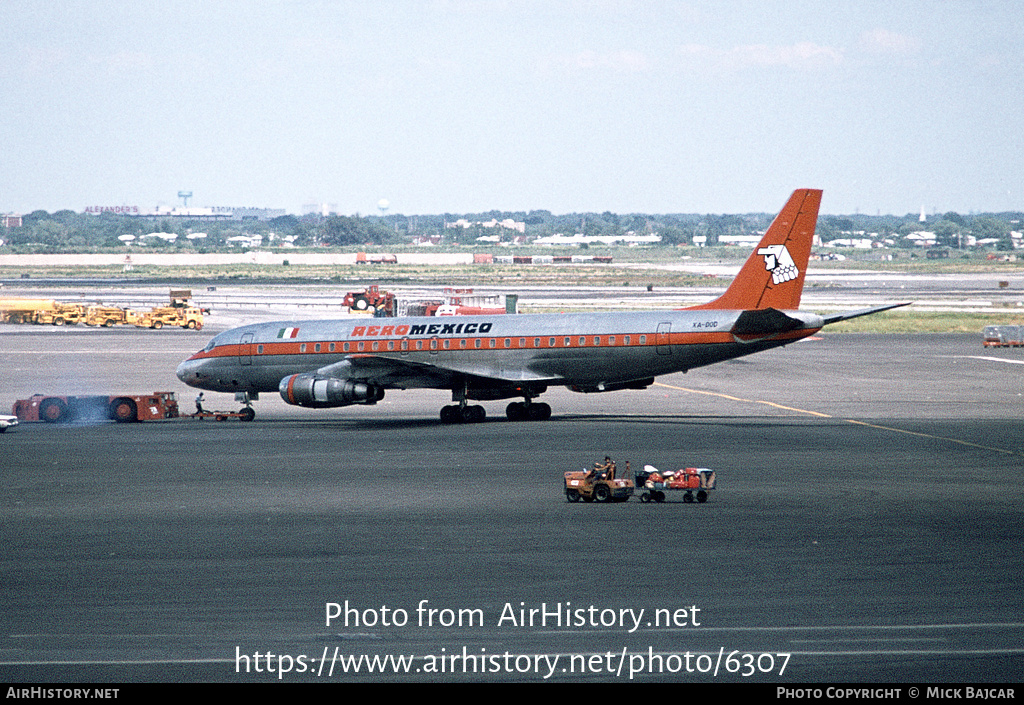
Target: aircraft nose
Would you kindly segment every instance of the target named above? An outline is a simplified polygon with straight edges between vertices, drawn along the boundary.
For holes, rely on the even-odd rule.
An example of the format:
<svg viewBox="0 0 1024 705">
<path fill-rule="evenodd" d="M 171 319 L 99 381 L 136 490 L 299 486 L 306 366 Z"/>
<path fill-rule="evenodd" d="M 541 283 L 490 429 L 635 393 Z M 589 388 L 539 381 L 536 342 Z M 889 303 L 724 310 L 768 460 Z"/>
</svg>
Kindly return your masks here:
<svg viewBox="0 0 1024 705">
<path fill-rule="evenodd" d="M 195 386 L 198 378 L 197 372 L 200 362 L 193 360 L 185 360 L 179 364 L 176 370 L 176 376 L 183 382 L 191 386 Z"/>
</svg>

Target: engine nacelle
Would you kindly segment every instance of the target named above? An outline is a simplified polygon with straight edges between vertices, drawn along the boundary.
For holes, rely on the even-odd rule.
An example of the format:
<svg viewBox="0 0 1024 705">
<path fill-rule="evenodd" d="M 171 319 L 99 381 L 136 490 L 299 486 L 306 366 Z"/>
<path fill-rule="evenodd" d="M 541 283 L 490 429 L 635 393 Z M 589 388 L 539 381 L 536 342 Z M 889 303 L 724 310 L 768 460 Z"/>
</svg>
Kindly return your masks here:
<svg viewBox="0 0 1024 705">
<path fill-rule="evenodd" d="M 312 373 L 302 373 L 283 378 L 279 385 L 280 396 L 289 404 L 315 408 L 326 408 L 360 404 L 372 405 L 384 397 L 384 389 L 370 383 L 354 380 L 331 377 L 319 377 Z"/>
</svg>

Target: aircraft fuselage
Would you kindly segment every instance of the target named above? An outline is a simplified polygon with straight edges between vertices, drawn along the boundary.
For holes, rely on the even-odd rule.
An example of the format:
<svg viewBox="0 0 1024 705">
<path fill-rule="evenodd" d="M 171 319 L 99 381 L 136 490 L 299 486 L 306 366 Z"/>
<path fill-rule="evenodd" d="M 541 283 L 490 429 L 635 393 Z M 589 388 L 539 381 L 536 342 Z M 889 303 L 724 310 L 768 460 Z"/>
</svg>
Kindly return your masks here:
<svg viewBox="0 0 1024 705">
<path fill-rule="evenodd" d="M 178 375 L 185 383 L 211 391 L 256 393 L 278 391 L 282 378 L 316 370 L 333 377 L 332 368 L 344 368 L 344 379 L 372 382 L 382 388 L 455 388 L 462 386 L 472 390 L 509 388 L 509 396 L 516 396 L 515 387 L 569 386 L 580 391 L 602 391 L 628 383 L 698 367 L 787 344 L 820 330 L 822 317 L 808 312 L 784 312 L 800 321 L 801 327 L 779 333 L 738 337 L 732 332 L 741 311 L 680 310 L 651 312 L 571 314 L 539 314 L 286 321 L 243 326 L 217 335 L 206 348 L 179 365 Z"/>
</svg>

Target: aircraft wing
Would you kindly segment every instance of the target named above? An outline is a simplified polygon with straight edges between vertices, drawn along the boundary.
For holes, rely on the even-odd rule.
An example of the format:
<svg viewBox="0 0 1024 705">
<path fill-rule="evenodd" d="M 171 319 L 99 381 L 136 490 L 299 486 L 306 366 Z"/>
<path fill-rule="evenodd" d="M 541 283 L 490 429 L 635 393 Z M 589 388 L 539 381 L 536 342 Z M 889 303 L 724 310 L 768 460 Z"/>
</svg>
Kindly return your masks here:
<svg viewBox="0 0 1024 705">
<path fill-rule="evenodd" d="M 318 374 L 335 377 L 367 379 L 379 383 L 404 387 L 403 381 L 417 380 L 434 382 L 431 386 L 448 387 L 458 378 L 471 377 L 501 383 L 557 383 L 562 378 L 538 374 L 526 368 L 503 370 L 491 365 L 482 365 L 460 360 L 439 360 L 435 363 L 418 362 L 379 354 L 353 354 L 342 361 L 316 370 Z"/>
<path fill-rule="evenodd" d="M 842 313 L 832 314 L 827 316 L 823 316 L 823 325 L 834 323 L 880 312 L 909 305 L 913 302 L 900 303 Z"/>
</svg>

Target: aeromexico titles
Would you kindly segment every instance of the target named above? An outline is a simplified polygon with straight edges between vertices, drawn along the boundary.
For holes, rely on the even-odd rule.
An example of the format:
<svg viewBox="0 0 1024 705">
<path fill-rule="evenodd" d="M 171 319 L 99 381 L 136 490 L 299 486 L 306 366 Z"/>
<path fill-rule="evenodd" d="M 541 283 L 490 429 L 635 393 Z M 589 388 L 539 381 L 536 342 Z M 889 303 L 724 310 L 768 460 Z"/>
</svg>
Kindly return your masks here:
<svg viewBox="0 0 1024 705">
<path fill-rule="evenodd" d="M 249 325 L 223 332 L 178 367 L 177 376 L 188 385 L 211 391 L 231 392 L 248 404 L 261 393 L 277 391 L 288 404 L 317 408 L 376 404 L 389 389 L 428 388 L 450 390 L 453 403 L 442 407 L 441 419 L 448 422 L 482 421 L 486 415 L 482 406 L 468 402 L 518 399 L 505 407 L 509 420 L 542 420 L 551 417 L 551 406 L 536 399 L 551 386 L 562 386 L 583 393 L 646 388 L 658 377 L 778 347 L 808 337 L 830 323 L 894 308 L 902 303 L 825 316 L 798 310 L 821 198 L 821 190 L 803 189 L 794 192 L 725 293 L 711 302 L 680 310 L 615 313 L 491 315 L 446 318 L 416 317 L 390 319 L 290 321 Z"/>
</svg>

